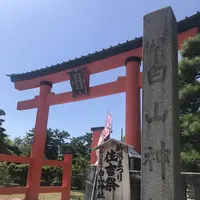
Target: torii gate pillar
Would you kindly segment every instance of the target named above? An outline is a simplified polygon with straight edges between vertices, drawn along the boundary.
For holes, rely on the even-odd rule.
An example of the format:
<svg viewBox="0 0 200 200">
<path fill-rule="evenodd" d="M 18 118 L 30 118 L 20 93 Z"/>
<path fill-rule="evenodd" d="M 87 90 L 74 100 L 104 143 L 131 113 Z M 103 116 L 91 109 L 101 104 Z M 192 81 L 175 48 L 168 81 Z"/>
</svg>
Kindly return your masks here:
<svg viewBox="0 0 200 200">
<path fill-rule="evenodd" d="M 141 58 L 137 57 L 128 57 L 125 62 L 126 68 L 126 131 L 125 140 L 126 144 L 129 144 L 135 147 L 135 149 L 139 154 L 141 151 L 141 146 L 140 125 L 140 89 L 139 84 L 140 70 Z"/>
<path fill-rule="evenodd" d="M 44 81 L 40 83 L 40 87 L 39 104 L 38 106 L 36 121 L 33 140 L 31 156 L 31 164 L 29 168 L 27 182 L 28 193 L 26 195 L 26 199 L 29 200 L 34 200 L 38 199 L 39 192 L 40 186 L 40 182 L 42 169 L 44 157 L 44 152 L 46 137 L 46 132 L 48 120 L 49 109 L 49 105 L 47 105 L 47 97 L 48 95 L 51 91 L 52 84 L 50 82 Z"/>
</svg>

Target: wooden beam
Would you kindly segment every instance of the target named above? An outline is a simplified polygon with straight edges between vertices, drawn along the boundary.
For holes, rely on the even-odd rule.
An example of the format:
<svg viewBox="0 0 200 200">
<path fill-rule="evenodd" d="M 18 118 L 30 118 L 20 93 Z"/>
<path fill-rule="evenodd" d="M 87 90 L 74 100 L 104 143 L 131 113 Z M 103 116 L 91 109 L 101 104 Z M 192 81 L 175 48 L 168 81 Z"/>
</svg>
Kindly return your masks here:
<svg viewBox="0 0 200 200">
<path fill-rule="evenodd" d="M 125 77 L 119 77 L 117 81 L 100 85 L 92 87 L 89 90 L 89 95 L 84 95 L 78 96 L 75 98 L 72 97 L 72 93 L 71 92 L 61 93 L 63 94 L 52 95 L 48 97 L 47 101 L 48 105 L 54 105 L 73 102 L 84 100 L 101 97 L 104 96 L 121 93 L 121 92 L 125 92 Z"/>
<path fill-rule="evenodd" d="M 72 92 L 67 92 L 59 94 L 52 94 L 54 93 L 49 94 L 48 99 L 48 105 L 53 105 L 67 103 L 74 102 L 82 100 L 86 100 L 88 99 L 95 98 L 103 96 L 106 96 L 123 92 L 125 92 L 125 77 L 119 77 L 117 81 L 109 83 L 104 84 L 102 85 L 94 86 L 90 88 L 90 95 L 88 96 L 80 96 L 76 98 L 72 98 Z M 39 96 L 36 96 L 34 99 L 26 100 L 18 102 L 17 106 L 17 110 L 22 110 L 33 109 L 38 107 L 38 104 Z M 140 73 L 139 83 L 139 87 L 142 88 L 142 73 Z M 121 86 L 120 84 L 121 81 Z"/>
<path fill-rule="evenodd" d="M 125 77 L 118 77 L 117 81 L 112 82 L 96 86 L 90 87 L 89 91 L 89 95 L 84 95 L 78 96 L 75 98 L 72 97 L 72 92 L 67 92 L 59 94 L 50 93 L 47 98 L 47 103 L 49 106 L 54 105 L 73 102 L 84 100 L 101 97 L 104 96 L 125 92 L 125 81 L 126 81 Z M 30 109 L 37 108 L 38 102 L 39 97 L 37 96 L 33 99 L 27 100 L 19 102 L 18 101 L 17 108 L 19 110 L 25 110 Z"/>
<path fill-rule="evenodd" d="M 29 157 L 21 156 L 10 155 L 4 154 L 0 154 L 0 162 L 4 161 L 17 163 L 21 163 L 30 164 L 30 159 Z"/>
<path fill-rule="evenodd" d="M 25 194 L 28 190 L 28 188 L 24 187 L 9 187 L 1 188 L 0 186 L 0 195 L 4 195 L 17 194 Z"/>
<path fill-rule="evenodd" d="M 103 59 L 90 63 L 86 64 L 86 66 L 85 66 L 88 71 L 90 75 L 98 73 L 115 68 L 119 67 L 124 66 L 125 59 L 130 56 L 136 56 L 142 58 L 142 47 L 140 47 L 114 56 L 108 57 L 110 58 Z M 71 70 L 70 68 L 70 70 L 66 70 L 52 74 L 28 80 L 23 81 L 15 82 L 15 88 L 19 90 L 24 90 L 34 88 L 36 88 L 40 86 L 40 82 L 45 80 L 50 82 L 54 84 L 55 83 L 61 82 L 69 80 L 69 76 L 66 73 Z M 193 37 L 196 35 L 198 28 L 196 27 L 194 28 L 189 30 L 181 33 L 178 35 L 178 46 L 179 50 L 184 41 L 186 39 L 189 37 Z M 76 67 L 79 68 L 80 66 Z"/>
<path fill-rule="evenodd" d="M 142 48 L 138 48 L 130 51 L 125 52 L 121 54 L 116 55 L 105 59 L 100 60 L 90 63 L 86 64 L 85 67 L 88 72 L 90 75 L 102 72 L 113 69 L 119 67 L 124 66 L 125 59 L 130 56 L 135 55 L 139 57 L 142 57 Z M 52 74 L 36 78 L 28 80 L 23 81 L 15 82 L 15 88 L 19 90 L 24 90 L 34 88 L 36 88 L 40 86 L 40 82 L 46 80 L 44 81 L 48 81 L 54 84 L 55 83 L 61 82 L 69 80 L 69 76 L 67 74 L 68 71 L 73 70 L 71 69 L 67 70 L 66 70 Z M 78 66 L 78 67 L 72 69 L 75 69 L 80 67 L 82 66 Z"/>
<path fill-rule="evenodd" d="M 1 188 L 0 186 L 0 195 L 4 195 L 17 194 L 23 194 L 27 193 L 28 189 L 27 187 L 9 187 Z M 50 187 L 46 186 L 48 187 L 43 186 L 45 187 L 40 187 L 40 188 L 39 192 L 42 193 L 58 193 L 62 192 L 63 188 L 60 186 L 48 186 Z"/>
<path fill-rule="evenodd" d="M 33 99 L 22 101 L 18 102 L 17 106 L 17 110 L 24 110 L 36 108 L 38 107 L 39 100 L 39 96 L 35 96 L 35 98 Z"/>
<path fill-rule="evenodd" d="M 64 167 L 64 162 L 63 161 L 53 160 L 44 160 L 43 163 L 44 166 L 49 166 L 62 167 L 60 168 Z"/>
</svg>

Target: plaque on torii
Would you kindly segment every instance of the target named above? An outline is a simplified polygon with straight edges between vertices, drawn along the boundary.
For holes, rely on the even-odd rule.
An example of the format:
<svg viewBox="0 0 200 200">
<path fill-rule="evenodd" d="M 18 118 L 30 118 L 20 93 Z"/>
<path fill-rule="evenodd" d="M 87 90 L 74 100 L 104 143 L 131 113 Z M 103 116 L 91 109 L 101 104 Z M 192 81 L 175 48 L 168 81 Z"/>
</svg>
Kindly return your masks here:
<svg viewBox="0 0 200 200">
<path fill-rule="evenodd" d="M 89 75 L 85 68 L 84 67 L 78 68 L 74 70 L 72 70 L 66 73 L 68 74 L 70 78 L 70 82 L 72 89 L 72 93 L 73 97 L 75 97 L 79 95 L 86 94 L 90 93 L 89 92 Z"/>
</svg>

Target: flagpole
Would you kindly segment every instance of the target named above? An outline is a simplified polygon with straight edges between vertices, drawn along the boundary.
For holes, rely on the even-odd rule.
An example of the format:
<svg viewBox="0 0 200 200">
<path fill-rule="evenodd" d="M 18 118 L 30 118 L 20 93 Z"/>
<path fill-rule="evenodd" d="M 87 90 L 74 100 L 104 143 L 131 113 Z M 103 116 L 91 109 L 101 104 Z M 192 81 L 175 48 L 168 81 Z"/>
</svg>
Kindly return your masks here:
<svg viewBox="0 0 200 200">
<path fill-rule="evenodd" d="M 98 164 L 96 168 L 96 169 L 94 182 L 92 190 L 91 200 L 94 200 L 94 193 L 96 185 L 98 172 Z"/>
<path fill-rule="evenodd" d="M 121 128 L 121 140 L 123 143 L 123 128 Z"/>
<path fill-rule="evenodd" d="M 91 200 L 93 200 L 94 196 L 94 193 L 96 185 L 98 173 L 98 167 L 99 167 L 97 162 L 96 172 L 95 175 L 94 184 L 92 190 Z M 100 137 L 102 137 L 102 134 L 105 134 L 105 131 L 104 131 L 106 127 L 106 124 L 108 115 L 110 115 L 111 116 L 108 109 L 107 108 L 107 113 L 105 122 L 104 129 L 101 134 Z M 99 155 L 99 152 L 98 153 Z M 98 160 L 98 157 L 97 158 Z"/>
<path fill-rule="evenodd" d="M 98 173 L 98 162 L 97 165 L 95 175 L 94 182 L 92 190 L 91 200 L 95 199 L 94 198 L 94 193 L 96 185 Z M 104 128 L 105 130 L 106 125 L 107 117 L 109 113 L 108 109 L 107 108 L 107 113 L 105 121 Z M 104 135 L 104 130 L 103 130 L 100 136 L 101 138 L 103 133 Z M 98 160 L 98 155 L 97 158 Z M 99 155 L 99 152 L 98 153 Z"/>
</svg>

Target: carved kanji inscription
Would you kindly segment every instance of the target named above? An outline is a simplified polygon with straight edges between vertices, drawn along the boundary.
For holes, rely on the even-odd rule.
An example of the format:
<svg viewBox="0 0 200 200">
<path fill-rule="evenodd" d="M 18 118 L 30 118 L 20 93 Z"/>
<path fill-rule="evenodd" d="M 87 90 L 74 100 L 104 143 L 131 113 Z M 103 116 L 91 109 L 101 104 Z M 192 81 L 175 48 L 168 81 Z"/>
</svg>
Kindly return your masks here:
<svg viewBox="0 0 200 200">
<path fill-rule="evenodd" d="M 162 179 L 165 179 L 166 175 L 165 177 L 165 163 L 169 163 L 170 161 L 170 150 L 166 148 L 165 147 L 165 142 L 161 141 L 161 148 L 158 150 L 156 150 L 152 147 L 148 147 L 148 152 L 144 154 L 145 159 L 143 163 L 143 165 L 145 165 L 149 164 L 149 171 L 153 171 L 154 169 L 154 161 L 158 163 L 161 163 L 161 171 Z"/>
<path fill-rule="evenodd" d="M 151 118 L 149 114 L 147 114 L 146 113 L 145 118 L 148 124 L 149 123 L 150 123 L 154 121 L 166 121 L 168 114 L 168 110 L 164 110 L 164 113 L 161 115 L 159 115 L 158 110 L 159 112 L 159 107 L 158 102 L 155 101 L 154 104 L 154 116 L 152 117 Z"/>
<path fill-rule="evenodd" d="M 155 83 L 158 82 L 164 82 L 166 76 L 167 68 L 165 65 L 162 65 L 160 66 L 156 64 L 154 64 L 152 68 L 147 72 L 148 80 L 148 81 L 150 85 Z"/>
</svg>

